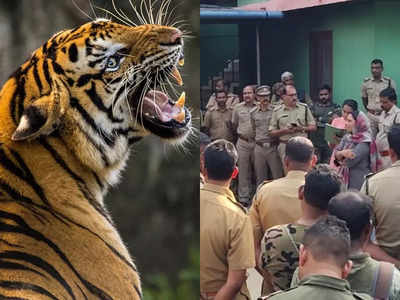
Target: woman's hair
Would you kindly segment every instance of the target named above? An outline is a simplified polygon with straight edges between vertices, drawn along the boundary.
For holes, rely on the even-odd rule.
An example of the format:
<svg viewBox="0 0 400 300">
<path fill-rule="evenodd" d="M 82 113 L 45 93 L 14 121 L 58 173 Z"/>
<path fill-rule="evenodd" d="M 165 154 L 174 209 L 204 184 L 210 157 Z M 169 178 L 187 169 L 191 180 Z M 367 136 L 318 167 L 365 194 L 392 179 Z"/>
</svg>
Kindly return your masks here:
<svg viewBox="0 0 400 300">
<path fill-rule="evenodd" d="M 351 113 L 354 119 L 357 120 L 358 114 L 359 114 L 358 105 L 357 101 L 356 101 L 352 99 L 347 99 L 343 102 L 343 106 L 346 105 L 352 108 L 353 111 Z"/>
</svg>

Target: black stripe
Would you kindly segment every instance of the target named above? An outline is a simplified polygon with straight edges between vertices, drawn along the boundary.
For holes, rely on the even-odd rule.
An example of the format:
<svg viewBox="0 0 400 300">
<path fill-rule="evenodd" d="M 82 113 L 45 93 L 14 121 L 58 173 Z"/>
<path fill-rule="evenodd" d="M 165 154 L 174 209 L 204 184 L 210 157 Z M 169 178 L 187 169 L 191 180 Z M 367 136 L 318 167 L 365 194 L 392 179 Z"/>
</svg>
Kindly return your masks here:
<svg viewBox="0 0 400 300">
<path fill-rule="evenodd" d="M 26 95 L 25 86 L 25 84 L 26 80 L 24 76 L 22 77 L 21 77 L 17 87 L 18 99 L 17 97 L 18 110 L 18 114 L 16 114 L 17 121 L 18 120 L 20 120 L 24 110 L 24 103 Z"/>
<path fill-rule="evenodd" d="M 33 239 L 44 243 L 56 253 L 81 281 L 89 291 L 98 296 L 103 300 L 113 300 L 110 296 L 103 291 L 84 279 L 77 271 L 73 266 L 65 254 L 61 250 L 57 245 L 47 238 L 41 233 L 31 228 L 20 216 L 6 212 L 0 210 L 0 218 L 10 219 L 16 222 L 18 226 L 7 224 L 3 222 L 0 222 L 0 232 L 8 232 L 17 233 L 29 236 Z M 1 287 L 1 281 L 0 284 Z"/>
<path fill-rule="evenodd" d="M 37 182 L 34 177 L 30 170 L 21 156 L 17 152 L 12 149 L 10 149 L 10 151 L 13 156 L 16 160 L 22 169 L 24 170 L 25 174 L 22 176 L 15 174 L 16 175 L 20 177 L 32 187 L 36 193 L 44 203 L 46 205 L 51 207 L 51 205 L 46 197 L 42 188 Z M 1 148 L 0 153 L 4 150 L 2 149 Z"/>
<path fill-rule="evenodd" d="M 85 300 L 89 300 L 88 299 L 86 295 L 80 286 L 75 282 L 75 284 L 78 288 L 83 296 L 84 296 Z"/>
<path fill-rule="evenodd" d="M 101 73 L 91 74 L 87 74 L 80 76 L 77 82 L 77 87 L 80 87 L 85 85 L 91 81 L 92 79 L 96 80 L 102 79 L 103 73 L 104 72 L 99 72 Z"/>
<path fill-rule="evenodd" d="M 51 85 L 51 79 L 49 71 L 49 68 L 48 63 L 46 58 L 43 63 L 43 71 L 45 76 L 46 82 L 47 80 L 48 85 Z"/>
<path fill-rule="evenodd" d="M 100 34 L 99 34 L 101 38 L 101 39 L 105 40 L 105 39 L 104 35 L 101 31 Z"/>
<path fill-rule="evenodd" d="M 0 287 L 10 290 L 27 290 L 32 291 L 39 294 L 44 295 L 52 299 L 57 300 L 58 300 L 55 296 L 43 288 L 37 285 L 31 284 L 26 282 L 14 281 L 2 281 L 4 280 L 0 281 Z"/>
<path fill-rule="evenodd" d="M 70 105 L 78 111 L 82 117 L 89 125 L 98 135 L 102 137 L 102 138 L 108 146 L 113 147 L 115 144 L 115 137 L 113 136 L 108 136 L 101 130 L 99 128 L 93 119 L 87 112 L 87 111 L 83 109 L 83 107 L 79 104 L 79 100 L 75 98 L 72 97 L 70 100 Z"/>
<path fill-rule="evenodd" d="M 101 98 L 96 91 L 96 87 L 95 83 L 92 83 L 92 85 L 90 89 L 89 90 L 85 90 L 85 92 L 96 106 L 99 110 L 107 114 L 107 117 L 113 122 L 120 123 L 124 121 L 122 120 L 114 117 L 112 111 L 112 106 L 111 106 L 108 108 L 106 108 Z"/>
<path fill-rule="evenodd" d="M 49 151 L 53 158 L 71 177 L 76 181 L 79 188 L 83 195 L 97 212 L 105 218 L 111 225 L 113 224 L 108 214 L 105 210 L 90 193 L 83 179 L 76 174 L 70 169 L 66 163 L 54 148 L 44 139 L 40 139 L 40 143 L 45 149 Z"/>
<path fill-rule="evenodd" d="M 100 55 L 102 57 L 98 59 L 93 61 L 89 61 L 88 66 L 92 68 L 96 66 L 98 64 L 102 62 L 103 62 L 106 57 L 102 54 Z M 99 56 L 98 54 L 92 54 L 92 56 L 99 57 Z"/>
<path fill-rule="evenodd" d="M 23 261 L 31 264 L 43 270 L 62 285 L 63 287 L 72 298 L 72 299 L 76 299 L 71 288 L 66 281 L 54 267 L 45 261 L 41 258 L 24 252 L 16 251 L 5 251 L 0 253 L 0 259 L 11 259 L 19 261 Z"/>
<path fill-rule="evenodd" d="M 11 243 L 5 240 L 0 238 L 0 242 L 1 242 L 5 244 L 10 247 L 19 248 L 23 248 L 25 247 L 12 243 Z"/>
<path fill-rule="evenodd" d="M 44 44 L 43 44 L 42 48 L 42 52 L 45 53 L 47 52 L 47 46 L 49 41 L 48 41 Z"/>
<path fill-rule="evenodd" d="M 88 133 L 79 125 L 78 126 L 79 130 L 84 134 L 87 141 L 91 143 L 101 155 L 101 158 L 106 168 L 110 166 L 110 164 L 109 160 L 105 153 L 106 151 L 102 145 L 98 145 Z"/>
<path fill-rule="evenodd" d="M 94 172 L 92 172 L 94 176 L 96 181 L 102 191 L 104 189 L 104 185 L 101 181 L 97 174 L 95 173 L 97 172 L 92 171 Z"/>
<path fill-rule="evenodd" d="M 141 297 L 143 297 L 142 294 L 139 289 L 135 284 L 134 287 L 136 291 L 140 298 L 140 299 L 144 299 Z"/>
<path fill-rule="evenodd" d="M 60 66 L 57 62 L 53 61 L 52 60 L 52 65 L 55 72 L 56 73 L 61 75 L 65 75 L 65 73 L 61 65 Z"/>
<path fill-rule="evenodd" d="M 69 60 L 74 63 L 78 61 L 78 51 L 77 47 L 75 43 L 72 43 L 69 48 L 68 51 Z"/>
<path fill-rule="evenodd" d="M 11 98 L 10 105 L 10 113 L 13 120 L 15 124 L 17 124 L 17 120 L 15 111 L 16 109 L 16 104 L 17 92 L 17 88 L 15 88 L 13 92 L 13 94 Z M 18 84 L 17 78 L 16 80 L 16 84 Z"/>
<path fill-rule="evenodd" d="M 37 66 L 38 62 L 36 62 L 33 66 L 33 72 L 34 78 L 39 90 L 39 92 L 41 92 L 43 87 L 42 84 L 41 79 L 40 81 L 40 77 L 39 75 Z"/>
<path fill-rule="evenodd" d="M 7 270 L 21 270 L 31 272 L 36 274 L 46 279 L 49 278 L 40 272 L 26 266 L 22 265 L 18 263 L 0 260 L 0 269 Z"/>
</svg>

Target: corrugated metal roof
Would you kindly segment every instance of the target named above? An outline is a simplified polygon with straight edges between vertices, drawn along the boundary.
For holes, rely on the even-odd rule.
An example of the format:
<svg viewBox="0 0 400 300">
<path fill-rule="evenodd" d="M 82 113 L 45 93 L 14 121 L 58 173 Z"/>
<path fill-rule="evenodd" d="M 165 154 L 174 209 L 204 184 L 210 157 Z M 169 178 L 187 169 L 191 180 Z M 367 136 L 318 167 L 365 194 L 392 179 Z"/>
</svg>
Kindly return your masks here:
<svg viewBox="0 0 400 300">
<path fill-rule="evenodd" d="M 337 3 L 355 1 L 353 0 L 272 0 L 268 1 L 262 2 L 241 6 L 236 9 L 247 10 L 257 10 L 278 11 L 287 11 L 312 7 L 327 5 Z"/>
</svg>

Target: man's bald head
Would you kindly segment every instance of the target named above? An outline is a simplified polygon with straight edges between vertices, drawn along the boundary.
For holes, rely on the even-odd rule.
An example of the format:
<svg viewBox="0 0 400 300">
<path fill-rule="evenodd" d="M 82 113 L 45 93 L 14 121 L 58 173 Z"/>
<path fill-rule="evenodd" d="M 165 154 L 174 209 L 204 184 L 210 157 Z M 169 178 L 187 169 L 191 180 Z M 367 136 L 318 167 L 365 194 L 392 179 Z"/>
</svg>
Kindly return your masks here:
<svg viewBox="0 0 400 300">
<path fill-rule="evenodd" d="M 311 141 L 307 138 L 300 136 L 296 136 L 298 137 L 293 137 L 288 140 L 286 147 L 285 154 L 288 160 L 298 163 L 307 163 L 311 161 L 313 157 L 314 151 L 314 147 Z"/>
</svg>

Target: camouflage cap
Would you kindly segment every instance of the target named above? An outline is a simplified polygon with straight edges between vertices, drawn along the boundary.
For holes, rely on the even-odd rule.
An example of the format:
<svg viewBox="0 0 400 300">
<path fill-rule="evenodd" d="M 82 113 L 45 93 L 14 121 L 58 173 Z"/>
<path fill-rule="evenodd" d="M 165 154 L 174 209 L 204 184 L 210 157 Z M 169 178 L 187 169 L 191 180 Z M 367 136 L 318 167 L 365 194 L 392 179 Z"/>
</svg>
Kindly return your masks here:
<svg viewBox="0 0 400 300">
<path fill-rule="evenodd" d="M 262 85 L 258 87 L 257 86 L 255 93 L 258 96 L 269 96 L 271 94 L 271 90 L 270 86 L 266 85 Z"/>
</svg>

